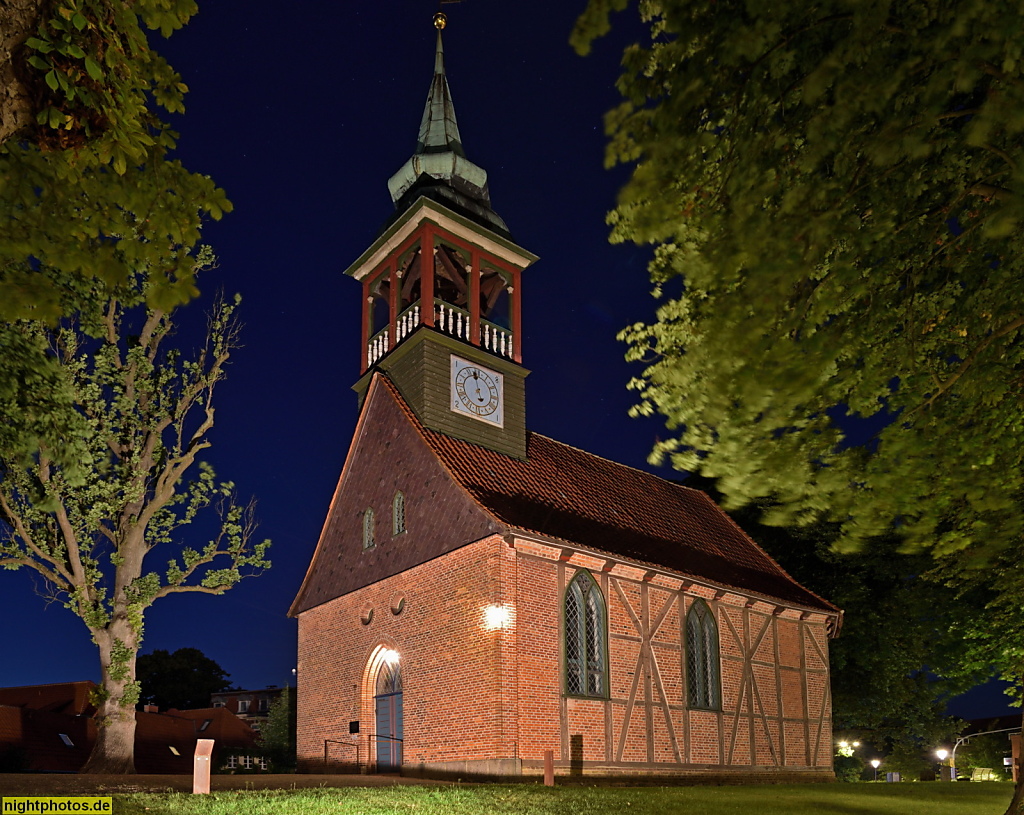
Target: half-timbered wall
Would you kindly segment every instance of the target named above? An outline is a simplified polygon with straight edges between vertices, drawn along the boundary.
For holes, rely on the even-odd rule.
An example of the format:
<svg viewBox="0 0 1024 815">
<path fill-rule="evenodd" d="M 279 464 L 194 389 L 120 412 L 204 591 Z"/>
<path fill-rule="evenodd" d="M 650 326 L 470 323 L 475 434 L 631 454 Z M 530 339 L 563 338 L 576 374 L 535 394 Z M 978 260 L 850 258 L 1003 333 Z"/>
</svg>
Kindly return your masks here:
<svg viewBox="0 0 1024 815">
<path fill-rule="evenodd" d="M 831 775 L 831 722 L 825 615 L 813 614 L 721 591 L 579 553 L 567 558 L 558 548 L 517 540 L 518 607 L 530 610 L 529 617 L 519 614 L 520 702 L 530 715 L 521 721 L 519 745 L 524 772 L 539 772 L 545 749 L 554 749 L 558 770 L 570 774 L 611 773 L 720 774 L 742 770 L 744 774 Z M 607 699 L 576 698 L 565 694 L 561 597 L 579 568 L 587 568 L 601 587 L 608 609 L 608 651 L 609 691 Z M 719 630 L 722 705 L 720 711 L 689 710 L 686 694 L 685 619 L 693 601 L 702 597 L 713 611 Z M 533 620 L 549 623 L 541 628 L 529 623 Z"/>
</svg>

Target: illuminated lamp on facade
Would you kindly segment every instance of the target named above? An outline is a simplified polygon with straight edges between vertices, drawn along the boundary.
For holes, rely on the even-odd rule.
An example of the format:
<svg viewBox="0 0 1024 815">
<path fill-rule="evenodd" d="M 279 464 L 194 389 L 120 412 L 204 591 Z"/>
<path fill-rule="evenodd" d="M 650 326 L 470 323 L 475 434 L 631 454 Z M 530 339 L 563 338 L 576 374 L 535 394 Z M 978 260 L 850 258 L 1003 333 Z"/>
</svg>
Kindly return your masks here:
<svg viewBox="0 0 1024 815">
<path fill-rule="evenodd" d="M 510 607 L 505 605 L 489 605 L 484 610 L 484 627 L 489 630 L 493 630 L 502 629 L 510 627 L 512 620 L 512 611 Z"/>
</svg>

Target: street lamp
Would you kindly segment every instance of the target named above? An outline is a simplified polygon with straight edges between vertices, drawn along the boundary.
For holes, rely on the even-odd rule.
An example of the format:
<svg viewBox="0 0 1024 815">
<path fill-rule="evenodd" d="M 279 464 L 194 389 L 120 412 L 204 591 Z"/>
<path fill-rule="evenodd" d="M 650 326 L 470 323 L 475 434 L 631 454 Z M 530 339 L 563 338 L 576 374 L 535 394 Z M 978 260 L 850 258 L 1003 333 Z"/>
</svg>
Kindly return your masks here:
<svg viewBox="0 0 1024 815">
<path fill-rule="evenodd" d="M 946 759 L 950 754 L 948 750 L 944 748 L 940 748 L 935 751 L 935 754 L 939 760 L 940 764 L 941 765 Z M 940 766 L 940 780 L 944 780 L 943 775 L 945 774 Z"/>
<path fill-rule="evenodd" d="M 877 782 L 878 774 L 878 768 L 880 765 L 880 760 L 876 758 L 871 760 L 870 763 L 873 768 L 874 772 L 874 781 Z"/>
</svg>

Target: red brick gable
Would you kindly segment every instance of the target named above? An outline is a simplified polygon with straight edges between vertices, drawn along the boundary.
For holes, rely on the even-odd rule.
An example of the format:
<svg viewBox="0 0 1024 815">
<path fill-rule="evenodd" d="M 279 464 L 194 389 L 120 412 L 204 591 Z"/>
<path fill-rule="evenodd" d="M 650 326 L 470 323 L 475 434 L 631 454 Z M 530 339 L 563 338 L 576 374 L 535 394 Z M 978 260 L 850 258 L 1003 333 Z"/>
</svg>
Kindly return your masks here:
<svg viewBox="0 0 1024 815">
<path fill-rule="evenodd" d="M 376 376 L 369 388 L 335 494 L 311 564 L 289 614 L 294 615 L 382 579 L 395 575 L 490 534 L 507 531 L 505 525 L 485 511 L 453 477 L 425 440 L 421 426 L 387 378 Z M 392 501 L 397 490 L 404 492 L 407 533 L 392 536 Z M 375 513 L 375 548 L 364 551 L 362 543 L 362 526 L 365 509 L 372 507 Z"/>
</svg>

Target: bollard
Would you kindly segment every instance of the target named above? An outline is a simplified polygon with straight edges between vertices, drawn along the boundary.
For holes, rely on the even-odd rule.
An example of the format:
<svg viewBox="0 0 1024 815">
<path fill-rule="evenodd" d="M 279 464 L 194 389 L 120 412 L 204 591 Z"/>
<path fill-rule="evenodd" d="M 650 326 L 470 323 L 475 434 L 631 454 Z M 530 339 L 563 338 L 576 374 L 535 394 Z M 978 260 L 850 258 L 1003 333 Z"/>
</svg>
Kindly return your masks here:
<svg viewBox="0 0 1024 815">
<path fill-rule="evenodd" d="M 544 751 L 544 786 L 554 786 L 553 750 L 549 749 Z"/>
<path fill-rule="evenodd" d="M 211 761 L 214 739 L 197 739 L 194 759 L 194 769 L 193 794 L 208 794 L 210 790 Z"/>
</svg>

